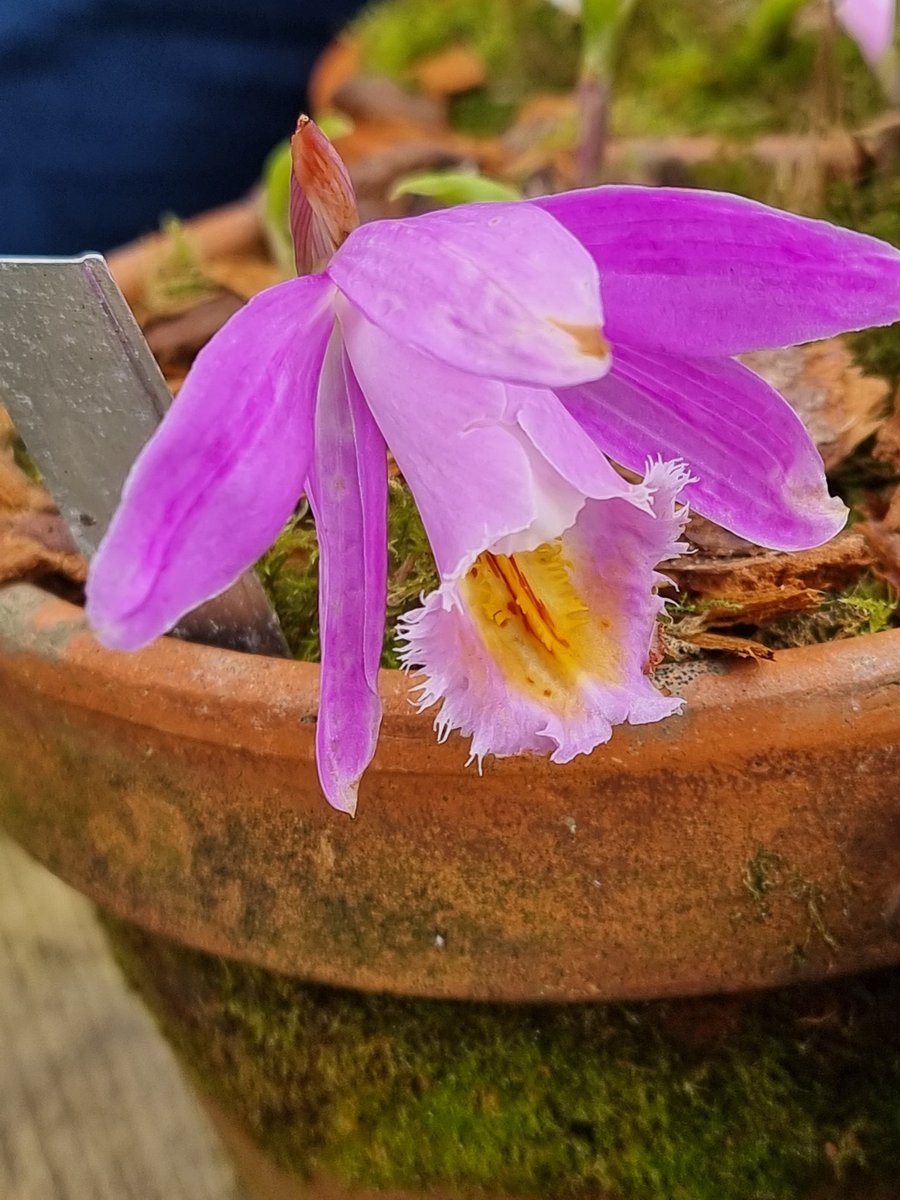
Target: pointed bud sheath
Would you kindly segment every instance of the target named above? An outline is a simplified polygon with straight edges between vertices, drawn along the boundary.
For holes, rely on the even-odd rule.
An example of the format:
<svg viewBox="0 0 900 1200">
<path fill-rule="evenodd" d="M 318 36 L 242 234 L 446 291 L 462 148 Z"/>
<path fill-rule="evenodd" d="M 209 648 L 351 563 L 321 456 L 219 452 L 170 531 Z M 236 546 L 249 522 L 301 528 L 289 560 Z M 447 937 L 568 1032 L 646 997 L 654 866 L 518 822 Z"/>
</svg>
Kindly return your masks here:
<svg viewBox="0 0 900 1200">
<path fill-rule="evenodd" d="M 291 143 L 292 161 L 290 204 L 290 223 L 297 273 L 303 275 L 320 271 L 359 223 L 356 200 L 346 167 L 329 140 L 307 115 L 299 118 Z"/>
</svg>

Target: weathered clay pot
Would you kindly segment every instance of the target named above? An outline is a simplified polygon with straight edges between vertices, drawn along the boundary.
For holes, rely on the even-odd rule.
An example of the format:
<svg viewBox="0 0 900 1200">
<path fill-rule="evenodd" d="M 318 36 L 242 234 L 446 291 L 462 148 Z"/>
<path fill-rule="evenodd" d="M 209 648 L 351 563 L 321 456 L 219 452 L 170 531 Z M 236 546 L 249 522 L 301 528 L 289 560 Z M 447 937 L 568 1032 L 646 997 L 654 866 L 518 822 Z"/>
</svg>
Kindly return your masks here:
<svg viewBox="0 0 900 1200">
<path fill-rule="evenodd" d="M 328 808 L 317 788 L 313 751 L 319 673 L 311 665 L 247 656 L 165 639 L 133 657 L 106 652 L 89 634 L 80 610 L 24 584 L 0 590 L 0 824 L 49 867 L 118 917 L 183 944 L 304 979 L 408 996 L 498 1000 L 598 1000 L 724 992 L 816 979 L 900 961 L 900 805 L 896 799 L 900 762 L 900 631 L 780 653 L 776 662 L 670 668 L 665 681 L 688 699 L 685 715 L 657 726 L 618 730 L 610 745 L 561 769 L 535 758 L 487 763 L 483 777 L 466 767 L 463 742 L 436 745 L 430 719 L 409 707 L 405 677 L 384 672 L 385 719 L 380 750 L 361 790 L 359 818 L 353 822 Z M 272 1150 L 254 1112 L 230 1010 L 213 1036 L 197 993 L 212 967 L 186 952 L 120 928 L 116 945 L 131 954 L 131 975 L 192 1067 L 215 1040 L 229 1066 L 202 1081 Z M 273 1167 L 220 1109 L 215 1118 L 255 1197 L 366 1198 L 341 1182 L 304 1184 Z M 252 202 L 213 215 L 193 231 L 208 252 L 241 252 L 259 234 Z M 114 263 L 126 293 L 135 296 L 157 247 L 142 242 Z M 262 1055 L 251 1071 L 268 1114 L 281 1073 Z M 280 997 L 277 975 L 261 987 Z M 170 977 L 163 965 L 174 952 L 177 968 Z"/>
<path fill-rule="evenodd" d="M 0 821 L 41 861 L 113 913 L 197 947 L 311 980 L 407 995 L 501 1000 L 653 997 L 771 986 L 900 961 L 900 805 L 900 631 L 783 652 L 775 663 L 673 669 L 666 678 L 688 698 L 685 714 L 657 725 L 619 730 L 609 745 L 562 768 L 533 757 L 487 763 L 483 777 L 464 765 L 466 748 L 458 738 L 437 746 L 428 716 L 417 716 L 407 701 L 407 679 L 394 672 L 381 676 L 386 713 L 379 752 L 364 781 L 356 821 L 330 810 L 318 790 L 313 754 L 318 672 L 314 666 L 232 653 L 166 639 L 133 656 L 104 651 L 87 631 L 82 611 L 23 584 L 0 591 Z"/>
</svg>

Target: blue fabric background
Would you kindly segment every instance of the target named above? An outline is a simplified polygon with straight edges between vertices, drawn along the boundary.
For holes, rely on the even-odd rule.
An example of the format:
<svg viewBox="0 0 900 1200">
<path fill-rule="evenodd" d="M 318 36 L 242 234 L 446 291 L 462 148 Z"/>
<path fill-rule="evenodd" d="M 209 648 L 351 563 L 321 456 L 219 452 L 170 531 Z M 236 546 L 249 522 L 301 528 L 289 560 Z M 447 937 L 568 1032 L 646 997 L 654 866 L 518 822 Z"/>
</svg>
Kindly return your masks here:
<svg viewBox="0 0 900 1200">
<path fill-rule="evenodd" d="M 306 80 L 316 55 L 360 5 L 350 0 L 169 0 L 0 0 L 0 254 L 73 254 L 92 249 L 107 249 L 155 227 L 164 212 L 186 216 L 238 197 L 253 184 L 267 151 L 291 130 L 304 101 Z"/>
</svg>

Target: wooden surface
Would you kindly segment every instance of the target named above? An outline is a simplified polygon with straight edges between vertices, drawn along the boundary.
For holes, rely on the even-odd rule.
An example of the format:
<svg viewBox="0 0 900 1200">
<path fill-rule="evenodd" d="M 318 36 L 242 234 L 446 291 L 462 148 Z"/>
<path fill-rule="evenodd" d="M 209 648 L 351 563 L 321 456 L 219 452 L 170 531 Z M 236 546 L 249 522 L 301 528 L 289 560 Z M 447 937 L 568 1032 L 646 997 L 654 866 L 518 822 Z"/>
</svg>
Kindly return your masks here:
<svg viewBox="0 0 900 1200">
<path fill-rule="evenodd" d="M 5 1200 L 242 1200 L 243 1194 L 205 1115 L 199 1110 L 170 1052 L 140 1002 L 126 988 L 106 946 L 90 905 L 38 866 L 10 842 L 0 836 L 0 1199 Z"/>
</svg>

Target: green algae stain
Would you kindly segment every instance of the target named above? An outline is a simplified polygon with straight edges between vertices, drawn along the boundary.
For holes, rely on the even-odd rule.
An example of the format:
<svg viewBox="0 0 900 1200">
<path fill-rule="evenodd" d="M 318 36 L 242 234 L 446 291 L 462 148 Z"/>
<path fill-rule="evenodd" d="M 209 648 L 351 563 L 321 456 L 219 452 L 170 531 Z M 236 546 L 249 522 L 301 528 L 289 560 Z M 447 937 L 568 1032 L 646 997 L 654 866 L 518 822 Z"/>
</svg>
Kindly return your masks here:
<svg viewBox="0 0 900 1200">
<path fill-rule="evenodd" d="M 325 1173 L 359 1185 L 449 1189 L 553 1198 L 609 1196 L 613 1200 L 782 1200 L 803 1196 L 818 1182 L 865 1169 L 867 1180 L 895 1179 L 900 1132 L 900 977 L 895 973 L 810 989 L 787 989 L 761 998 L 684 1001 L 637 1005 L 505 1006 L 381 998 L 309 985 L 182 948 L 118 923 L 109 922 L 118 956 L 204 1088 L 240 1115 L 279 1163 L 301 1176 Z M 757 895 L 770 896 L 767 862 L 758 856 L 748 877 Z"/>
<path fill-rule="evenodd" d="M 798 937 L 786 944 L 785 951 L 790 960 L 796 967 L 807 961 L 813 947 L 817 945 L 836 950 L 839 944 L 827 921 L 828 898 L 819 884 L 793 869 L 781 853 L 760 845 L 741 868 L 742 883 L 751 900 L 755 919 L 764 922 L 770 920 L 777 905 L 782 914 L 786 907 L 797 923 Z"/>
<path fill-rule="evenodd" d="M 780 873 L 784 863 L 783 856 L 760 845 L 752 856 L 745 864 L 742 871 L 742 880 L 745 888 L 751 896 L 757 917 L 761 920 L 767 920 L 770 914 L 769 894 L 780 880 Z"/>
</svg>

